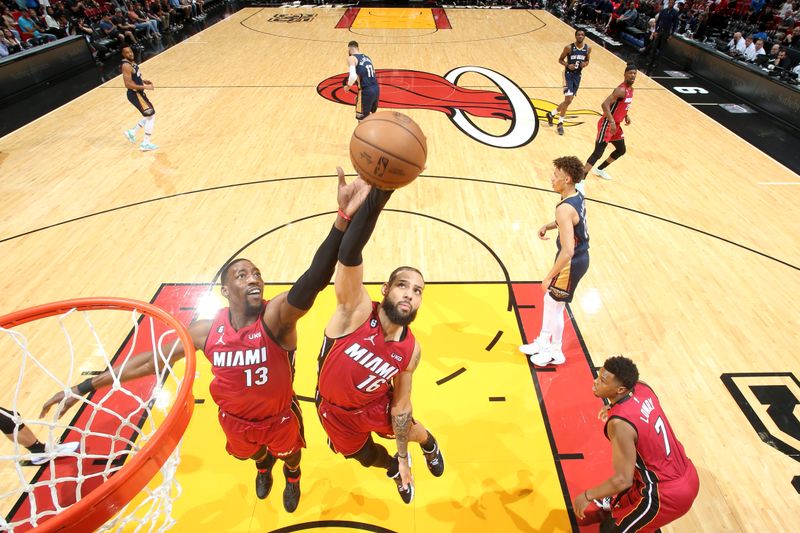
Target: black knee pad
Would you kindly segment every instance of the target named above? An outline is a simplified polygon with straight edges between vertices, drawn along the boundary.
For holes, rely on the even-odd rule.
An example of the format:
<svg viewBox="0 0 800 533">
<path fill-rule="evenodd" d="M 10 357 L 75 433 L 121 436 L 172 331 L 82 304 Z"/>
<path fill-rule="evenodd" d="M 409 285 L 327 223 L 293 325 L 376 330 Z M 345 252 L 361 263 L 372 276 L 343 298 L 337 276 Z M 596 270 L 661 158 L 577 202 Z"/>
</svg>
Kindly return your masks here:
<svg viewBox="0 0 800 533">
<path fill-rule="evenodd" d="M 9 435 L 13 434 L 16 425 L 10 416 L 19 416 L 15 411 L 9 410 L 3 408 L 3 410 L 0 410 L 0 431 L 4 434 Z M 22 424 L 18 427 L 21 429 L 25 426 Z"/>
<path fill-rule="evenodd" d="M 148 108 L 143 111 L 143 115 L 146 117 L 150 117 L 154 115 L 155 114 L 155 110 L 152 108 Z"/>
</svg>

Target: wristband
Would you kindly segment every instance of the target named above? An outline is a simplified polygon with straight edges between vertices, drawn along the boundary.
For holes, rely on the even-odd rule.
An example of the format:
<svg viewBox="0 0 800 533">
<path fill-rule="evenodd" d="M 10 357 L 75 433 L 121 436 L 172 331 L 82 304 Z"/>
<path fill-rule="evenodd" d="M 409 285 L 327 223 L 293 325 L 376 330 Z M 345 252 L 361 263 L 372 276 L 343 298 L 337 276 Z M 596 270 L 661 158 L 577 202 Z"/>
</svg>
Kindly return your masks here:
<svg viewBox="0 0 800 533">
<path fill-rule="evenodd" d="M 398 452 L 397 457 L 403 459 L 407 459 L 408 457 L 408 453 L 404 454 L 406 455 L 402 455 L 399 453 Z"/>
<path fill-rule="evenodd" d="M 349 221 L 348 222 L 352 220 L 352 218 L 344 213 L 340 208 L 337 212 L 337 214 L 347 221 Z"/>
<path fill-rule="evenodd" d="M 584 496 L 588 503 L 592 501 L 588 496 L 588 489 L 584 492 Z"/>
<path fill-rule="evenodd" d="M 93 392 L 96 390 L 92 384 L 92 378 L 89 378 L 84 381 L 78 384 L 76 388 L 78 392 L 82 395 L 86 395 L 88 393 Z"/>
</svg>

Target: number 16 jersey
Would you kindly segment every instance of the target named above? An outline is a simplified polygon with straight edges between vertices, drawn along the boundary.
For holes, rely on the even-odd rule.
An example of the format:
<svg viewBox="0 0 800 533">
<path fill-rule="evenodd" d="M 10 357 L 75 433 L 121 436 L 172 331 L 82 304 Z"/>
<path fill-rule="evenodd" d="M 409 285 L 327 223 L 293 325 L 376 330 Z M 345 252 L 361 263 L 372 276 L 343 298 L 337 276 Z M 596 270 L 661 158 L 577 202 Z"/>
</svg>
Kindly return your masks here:
<svg viewBox="0 0 800 533">
<path fill-rule="evenodd" d="M 275 416 L 289 408 L 293 397 L 294 352 L 283 349 L 271 335 L 264 323 L 263 317 L 267 302 L 263 301 L 258 320 L 236 331 L 230 321 L 230 309 L 226 307 L 217 311 L 203 350 L 212 367 L 213 378 L 209 388 L 213 399 L 222 410 L 244 420 L 256 421 Z"/>
</svg>

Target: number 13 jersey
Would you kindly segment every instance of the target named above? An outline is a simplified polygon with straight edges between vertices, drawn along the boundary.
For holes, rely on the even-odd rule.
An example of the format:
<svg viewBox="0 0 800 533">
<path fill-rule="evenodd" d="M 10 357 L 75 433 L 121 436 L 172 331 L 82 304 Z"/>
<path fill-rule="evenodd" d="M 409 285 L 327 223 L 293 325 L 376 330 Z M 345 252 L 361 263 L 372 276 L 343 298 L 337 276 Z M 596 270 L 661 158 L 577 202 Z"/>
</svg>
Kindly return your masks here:
<svg viewBox="0 0 800 533">
<path fill-rule="evenodd" d="M 224 411 L 242 419 L 254 421 L 261 420 L 274 416 L 288 409 L 293 397 L 294 351 L 290 352 L 281 347 L 266 328 L 263 317 L 267 302 L 263 301 L 258 321 L 237 331 L 231 324 L 229 307 L 224 307 L 217 312 L 203 350 L 212 367 L 213 378 L 209 389 L 215 402 Z"/>
</svg>

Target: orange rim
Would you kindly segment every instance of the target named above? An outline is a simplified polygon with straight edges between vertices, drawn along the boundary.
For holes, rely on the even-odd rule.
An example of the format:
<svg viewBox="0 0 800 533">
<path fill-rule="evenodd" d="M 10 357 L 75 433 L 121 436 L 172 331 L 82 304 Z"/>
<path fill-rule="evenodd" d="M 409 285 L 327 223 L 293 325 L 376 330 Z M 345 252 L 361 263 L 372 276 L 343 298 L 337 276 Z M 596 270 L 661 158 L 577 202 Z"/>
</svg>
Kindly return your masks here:
<svg viewBox="0 0 800 533">
<path fill-rule="evenodd" d="M 151 304 L 130 299 L 109 297 L 93 297 L 72 299 L 36 306 L 0 317 L 0 327 L 9 328 L 36 320 L 64 313 L 74 309 L 81 311 L 102 309 L 138 311 L 145 315 L 154 317 L 173 327 L 185 348 L 186 369 L 172 408 L 154 434 L 141 450 L 110 478 L 91 493 L 57 515 L 48 519 L 34 530 L 38 532 L 83 532 L 95 530 L 111 518 L 143 489 L 156 474 L 178 444 L 190 420 L 194 406 L 192 387 L 196 369 L 195 348 L 191 337 L 185 326 L 167 312 Z"/>
</svg>

